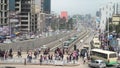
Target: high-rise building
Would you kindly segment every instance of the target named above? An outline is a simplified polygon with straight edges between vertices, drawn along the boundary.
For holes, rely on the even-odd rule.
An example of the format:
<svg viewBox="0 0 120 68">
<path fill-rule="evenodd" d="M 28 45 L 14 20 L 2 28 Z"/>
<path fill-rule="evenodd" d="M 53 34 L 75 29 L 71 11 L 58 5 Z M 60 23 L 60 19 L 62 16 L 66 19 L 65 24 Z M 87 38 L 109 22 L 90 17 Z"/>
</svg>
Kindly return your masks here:
<svg viewBox="0 0 120 68">
<path fill-rule="evenodd" d="M 11 24 L 10 20 L 11 18 L 11 14 L 19 14 L 16 16 L 19 16 L 19 27 L 20 31 L 24 33 L 25 32 L 26 33 L 30 32 L 34 32 L 36 30 L 35 27 L 35 17 L 34 19 L 35 15 L 34 12 L 35 14 L 35 7 L 34 9 L 35 5 L 35 0 L 0 0 L 0 25 L 7 25 Z"/>
<path fill-rule="evenodd" d="M 114 3 L 110 2 L 108 4 L 101 6 L 100 11 L 100 31 L 102 32 L 106 31 L 106 24 L 107 26 L 109 22 L 109 18 L 112 18 L 112 16 L 114 13 Z"/>
<path fill-rule="evenodd" d="M 115 7 L 116 10 L 116 13 L 114 14 L 120 14 L 120 3 L 116 3 L 115 5 L 116 9 Z"/>
<path fill-rule="evenodd" d="M 44 0 L 43 5 L 43 12 L 47 14 L 50 14 L 51 10 L 51 0 Z"/>
<path fill-rule="evenodd" d="M 50 14 L 51 12 L 51 0 L 39 0 L 41 1 L 36 1 L 40 3 L 39 6 L 40 4 L 40 9 L 42 13 Z"/>
<path fill-rule="evenodd" d="M 15 0 L 15 11 L 20 14 L 20 19 L 19 23 L 20 27 L 20 31 L 24 32 L 22 33 L 34 32 L 35 30 L 35 21 L 34 23 L 35 19 L 34 17 L 35 13 L 34 15 L 35 11 L 35 8 L 34 10 L 35 6 L 35 1 L 33 0 Z"/>
<path fill-rule="evenodd" d="M 9 23 L 9 11 L 14 11 L 15 9 L 15 0 L 0 0 L 0 25 L 8 25 Z"/>
</svg>

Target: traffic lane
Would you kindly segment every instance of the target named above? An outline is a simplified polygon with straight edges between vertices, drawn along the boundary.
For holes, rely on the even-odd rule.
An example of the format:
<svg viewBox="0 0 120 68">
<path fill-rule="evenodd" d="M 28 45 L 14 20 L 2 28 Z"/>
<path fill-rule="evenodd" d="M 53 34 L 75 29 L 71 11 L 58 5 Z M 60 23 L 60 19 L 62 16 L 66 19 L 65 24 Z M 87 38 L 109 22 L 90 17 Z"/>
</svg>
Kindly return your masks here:
<svg viewBox="0 0 120 68">
<path fill-rule="evenodd" d="M 78 32 L 74 32 L 69 35 L 61 38 L 57 40 L 50 43 L 46 44 L 46 47 L 48 47 L 52 50 L 53 50 L 59 46 L 62 45 L 63 41 L 64 41 L 70 37 L 71 36 L 72 36 Z M 62 40 L 61 41 L 61 39 L 62 39 Z"/>
<path fill-rule="evenodd" d="M 74 49 L 75 48 L 71 45 L 75 45 L 76 44 L 78 49 L 79 47 L 80 49 L 80 45 L 78 45 L 82 42 L 79 42 L 80 40 L 85 38 L 89 33 L 89 31 L 85 32 L 82 36 L 81 34 L 78 39 L 74 42 L 71 44 L 70 51 L 73 51 Z"/>
<path fill-rule="evenodd" d="M 81 33 L 77 32 L 67 36 L 64 38 L 63 38 L 63 40 L 61 41 L 59 40 L 58 43 L 53 46 L 52 47 L 51 49 L 53 52 L 58 46 L 60 48 L 63 46 L 63 42 L 71 37 L 76 35 L 80 35 L 83 34 L 83 32 L 80 32 Z M 58 44 L 59 43 L 59 44 Z"/>
</svg>

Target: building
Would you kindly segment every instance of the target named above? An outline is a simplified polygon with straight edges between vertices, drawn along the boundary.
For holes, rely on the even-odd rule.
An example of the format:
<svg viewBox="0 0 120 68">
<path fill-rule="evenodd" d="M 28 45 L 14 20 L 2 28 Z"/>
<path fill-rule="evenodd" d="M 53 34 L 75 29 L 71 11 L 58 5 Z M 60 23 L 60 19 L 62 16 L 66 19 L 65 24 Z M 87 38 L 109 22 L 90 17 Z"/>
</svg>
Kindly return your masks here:
<svg viewBox="0 0 120 68">
<path fill-rule="evenodd" d="M 17 13 L 15 11 L 15 0 L 0 0 L 0 27 L 4 29 L 4 27 L 8 27 L 10 29 L 5 32 L 9 32 L 5 34 L 8 34 L 6 35 L 14 33 L 19 30 L 16 30 L 18 26 L 17 26 L 19 22 L 19 18 Z"/>
<path fill-rule="evenodd" d="M 2 26 L 10 24 L 9 23 L 9 11 L 14 11 L 15 9 L 15 5 L 14 7 L 15 1 L 16 0 L 0 0 L 0 25 Z"/>
<path fill-rule="evenodd" d="M 42 13 L 50 14 L 51 12 L 51 0 L 36 0 L 36 4 L 40 6 L 40 9 Z"/>
<path fill-rule="evenodd" d="M 106 24 L 107 26 L 109 22 L 109 18 L 112 18 L 113 12 L 114 14 L 114 10 L 115 6 L 114 8 L 114 3 L 110 2 L 108 4 L 101 6 L 100 11 L 100 28 L 99 28 L 102 33 L 106 31 Z"/>
<path fill-rule="evenodd" d="M 45 13 L 43 13 L 42 14 L 41 9 L 38 3 L 36 6 L 35 4 L 35 20 L 37 32 L 39 34 L 43 32 L 44 32 L 46 26 L 45 23 Z M 40 0 L 40 1 L 41 1 L 42 0 Z"/>
<path fill-rule="evenodd" d="M 65 18 L 67 20 L 68 19 L 68 15 L 67 11 L 62 11 L 60 16 L 61 18 Z"/>
<path fill-rule="evenodd" d="M 43 13 L 50 14 L 51 12 L 51 0 L 44 0 L 43 5 Z"/>
<path fill-rule="evenodd" d="M 120 2 L 116 2 L 118 3 L 115 3 L 115 14 L 120 14 Z"/>
<path fill-rule="evenodd" d="M 36 28 L 35 30 L 35 17 L 34 19 L 35 15 L 35 0 L 15 0 L 15 11 L 20 14 L 20 19 L 19 23 L 20 29 L 21 32 L 26 33 L 35 32 Z"/>
<path fill-rule="evenodd" d="M 19 23 L 18 21 L 19 29 L 20 31 L 24 33 L 33 32 L 36 30 L 35 27 L 35 17 L 34 19 L 35 15 L 34 12 L 35 14 L 35 10 L 34 6 L 35 8 L 34 4 L 35 6 L 35 1 L 33 0 L 0 0 L 0 17 L 1 15 L 0 20 L 0 25 L 5 25 L 9 26 L 11 23 L 11 18 L 15 17 L 19 17 Z M 13 19 L 12 20 L 13 22 Z"/>
<path fill-rule="evenodd" d="M 120 23 L 120 15 L 113 15 L 112 18 L 112 24 L 117 25 Z"/>
</svg>

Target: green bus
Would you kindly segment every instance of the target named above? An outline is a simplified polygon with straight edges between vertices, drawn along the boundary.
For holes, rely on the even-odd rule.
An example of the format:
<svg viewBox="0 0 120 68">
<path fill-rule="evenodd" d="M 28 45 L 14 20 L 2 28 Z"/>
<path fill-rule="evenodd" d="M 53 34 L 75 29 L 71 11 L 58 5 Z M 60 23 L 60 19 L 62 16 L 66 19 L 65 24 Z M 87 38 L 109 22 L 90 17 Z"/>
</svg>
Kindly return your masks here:
<svg viewBox="0 0 120 68">
<path fill-rule="evenodd" d="M 92 49 L 91 52 L 91 59 L 96 60 L 97 59 L 104 60 L 107 66 L 108 65 L 114 65 L 118 63 L 117 60 L 118 59 L 117 54 L 116 52 L 110 51 L 99 49 Z"/>
</svg>

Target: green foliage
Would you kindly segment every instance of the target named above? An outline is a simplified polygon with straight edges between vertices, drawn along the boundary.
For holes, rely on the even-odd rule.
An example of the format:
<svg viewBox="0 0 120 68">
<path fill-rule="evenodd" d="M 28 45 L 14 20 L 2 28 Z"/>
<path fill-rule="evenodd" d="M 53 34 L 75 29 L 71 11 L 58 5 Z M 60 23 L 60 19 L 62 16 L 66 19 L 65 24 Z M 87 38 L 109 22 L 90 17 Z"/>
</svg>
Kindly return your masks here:
<svg viewBox="0 0 120 68">
<path fill-rule="evenodd" d="M 112 24 L 110 24 L 109 27 L 109 32 L 111 32 L 115 29 L 113 27 L 115 26 Z"/>
<path fill-rule="evenodd" d="M 116 33 L 120 33 L 120 22 L 119 24 L 115 26 L 116 32 Z"/>
<path fill-rule="evenodd" d="M 71 17 L 68 21 L 67 25 L 67 29 L 73 29 L 73 23 L 74 25 L 73 20 Z"/>
<path fill-rule="evenodd" d="M 110 24 L 109 27 L 109 32 L 111 32 L 115 30 L 117 32 L 115 33 L 120 33 L 120 22 L 118 25 Z M 106 25 L 106 27 L 107 27 L 107 26 Z"/>
<path fill-rule="evenodd" d="M 58 18 L 53 20 L 52 19 L 51 26 L 53 30 L 62 29 L 66 29 L 70 30 L 73 29 L 73 23 L 74 25 L 73 20 L 72 18 L 68 19 L 68 23 L 65 18 Z"/>
</svg>

